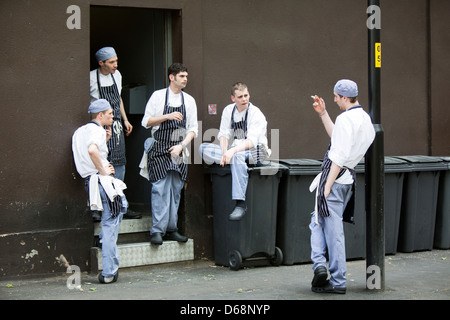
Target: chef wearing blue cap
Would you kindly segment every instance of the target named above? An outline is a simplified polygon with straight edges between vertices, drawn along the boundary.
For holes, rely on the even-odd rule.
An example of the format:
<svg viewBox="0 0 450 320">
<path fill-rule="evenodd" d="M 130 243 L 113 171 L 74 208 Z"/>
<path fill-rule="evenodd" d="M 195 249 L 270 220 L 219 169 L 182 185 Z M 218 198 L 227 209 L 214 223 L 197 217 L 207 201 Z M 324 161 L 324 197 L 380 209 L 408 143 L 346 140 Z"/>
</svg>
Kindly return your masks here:
<svg viewBox="0 0 450 320">
<path fill-rule="evenodd" d="M 102 257 L 103 269 L 99 276 L 100 283 L 111 283 L 116 281 L 118 277 L 119 259 L 117 244 L 118 230 L 124 214 L 127 211 L 128 203 L 123 191 L 126 187 L 125 183 L 121 180 L 114 178 L 115 168 L 111 165 L 107 159 L 108 153 L 107 142 L 111 137 L 111 126 L 113 123 L 113 111 L 109 102 L 104 99 L 100 99 L 93 102 L 89 107 L 88 112 L 91 116 L 91 121 L 76 130 L 72 138 L 72 147 L 75 165 L 77 170 L 81 177 L 85 179 L 85 188 L 89 195 L 89 206 L 92 211 L 102 211 L 101 226 L 102 230 L 100 236 L 102 247 Z"/>
<path fill-rule="evenodd" d="M 112 106 L 114 114 L 114 122 L 112 128 L 112 137 L 108 143 L 109 155 L 108 160 L 116 167 L 116 177 L 124 181 L 126 160 L 125 153 L 125 144 L 123 127 L 125 127 L 127 137 L 130 134 L 133 128 L 128 119 L 126 114 L 121 96 L 122 84 L 122 76 L 118 69 L 118 58 L 115 49 L 111 47 L 104 47 L 97 51 L 95 55 L 99 65 L 98 68 L 90 72 L 90 97 L 92 102 L 98 99 L 106 99 Z"/>
<path fill-rule="evenodd" d="M 122 76 L 118 69 L 118 59 L 116 51 L 113 47 L 105 47 L 98 50 L 95 54 L 96 59 L 99 65 L 98 68 L 90 72 L 90 97 L 92 102 L 98 99 L 106 99 L 111 105 L 113 109 L 114 119 L 112 127 L 112 136 L 107 144 L 109 151 L 108 159 L 115 168 L 115 177 L 123 181 L 125 177 L 126 156 L 125 151 L 125 145 L 124 128 L 127 137 L 132 132 L 133 128 L 127 117 L 121 96 L 122 84 Z M 140 218 L 141 216 L 131 211 L 129 211 L 124 218 Z M 99 221 L 99 216 L 94 214 L 94 221 Z"/>
<path fill-rule="evenodd" d="M 311 192 L 316 190 L 316 203 L 310 224 L 311 236 L 311 258 L 313 262 L 314 276 L 312 282 L 312 291 L 320 293 L 326 292 L 335 293 L 346 293 L 346 261 L 343 222 L 354 223 L 353 218 L 355 183 L 355 167 L 363 157 L 375 138 L 375 131 L 370 117 L 363 109 L 358 101 L 358 85 L 353 81 L 344 79 L 337 82 L 334 88 L 334 101 L 343 112 L 336 119 L 334 124 L 327 112 L 324 100 L 314 95 L 313 107 L 320 117 L 327 132 L 331 139 L 330 147 L 325 155 L 322 166 L 322 171 L 314 180 L 310 188 Z M 328 251 L 330 279 L 328 280 L 328 272 L 326 266 L 326 253 Z"/>
</svg>

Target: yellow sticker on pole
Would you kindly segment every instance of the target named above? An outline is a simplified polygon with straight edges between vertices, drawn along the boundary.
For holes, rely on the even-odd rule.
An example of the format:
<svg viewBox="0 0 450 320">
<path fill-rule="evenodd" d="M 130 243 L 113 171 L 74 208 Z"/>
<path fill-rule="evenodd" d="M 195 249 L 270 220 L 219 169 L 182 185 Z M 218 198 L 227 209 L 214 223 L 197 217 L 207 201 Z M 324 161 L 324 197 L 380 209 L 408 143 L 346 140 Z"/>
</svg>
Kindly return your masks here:
<svg viewBox="0 0 450 320">
<path fill-rule="evenodd" d="M 375 67 L 377 68 L 381 68 L 381 43 L 375 43 Z"/>
</svg>

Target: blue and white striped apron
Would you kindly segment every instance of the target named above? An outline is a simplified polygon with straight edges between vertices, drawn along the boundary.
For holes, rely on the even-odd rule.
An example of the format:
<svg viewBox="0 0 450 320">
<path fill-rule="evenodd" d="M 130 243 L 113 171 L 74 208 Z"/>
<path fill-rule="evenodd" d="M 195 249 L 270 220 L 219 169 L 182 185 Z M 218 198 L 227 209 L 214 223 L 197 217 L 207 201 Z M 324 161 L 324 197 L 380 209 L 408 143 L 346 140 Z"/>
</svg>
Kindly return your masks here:
<svg viewBox="0 0 450 320">
<path fill-rule="evenodd" d="M 100 80 L 99 71 L 97 68 L 97 81 L 100 99 L 105 99 L 111 104 L 113 111 L 114 115 L 114 119 L 112 127 L 112 136 L 107 143 L 108 148 L 109 152 L 108 156 L 108 160 L 113 166 L 126 165 L 125 142 L 122 123 L 122 118 L 120 110 L 121 101 L 120 96 L 113 74 L 111 74 L 114 84 L 108 87 L 101 87 Z"/>
<path fill-rule="evenodd" d="M 247 139 L 247 122 L 249 110 L 251 104 L 249 102 L 244 119 L 238 122 L 234 122 L 234 114 L 237 108 L 236 105 L 234 106 L 231 117 L 231 127 L 233 131 L 234 139 L 240 139 L 244 140 Z M 251 156 L 253 161 L 249 162 L 253 164 L 259 165 L 268 158 L 268 154 L 266 149 L 262 144 L 258 144 L 258 145 L 249 150 Z"/>
<path fill-rule="evenodd" d="M 323 217 L 328 217 L 330 214 L 328 209 L 328 205 L 324 193 L 325 185 L 329 174 L 332 162 L 328 156 L 329 151 L 331 147 L 331 143 L 330 146 L 326 153 L 321 167 L 322 171 L 318 187 L 317 202 L 317 211 L 318 216 Z M 342 168 L 337 176 L 336 180 L 342 176 L 348 169 L 353 178 L 352 192 L 352 196 L 347 204 L 347 205 L 343 214 L 343 221 L 349 223 L 354 224 L 354 211 L 355 195 L 356 175 L 355 170 L 350 169 L 346 168 Z"/>
<path fill-rule="evenodd" d="M 186 135 L 186 111 L 183 93 L 182 93 L 182 105 L 179 107 L 170 106 L 168 102 L 169 89 L 167 89 L 166 94 L 165 106 L 163 114 L 168 114 L 178 110 L 183 116 L 182 121 L 168 120 L 161 123 L 158 130 L 153 135 L 155 142 L 148 154 L 148 169 L 150 182 L 154 182 L 166 177 L 168 171 L 174 171 L 179 172 L 183 181 L 186 181 L 187 175 L 187 164 L 183 162 L 183 157 L 180 155 L 177 159 L 173 159 L 169 151 L 168 150 L 173 146 L 180 144 L 184 139 Z"/>
</svg>

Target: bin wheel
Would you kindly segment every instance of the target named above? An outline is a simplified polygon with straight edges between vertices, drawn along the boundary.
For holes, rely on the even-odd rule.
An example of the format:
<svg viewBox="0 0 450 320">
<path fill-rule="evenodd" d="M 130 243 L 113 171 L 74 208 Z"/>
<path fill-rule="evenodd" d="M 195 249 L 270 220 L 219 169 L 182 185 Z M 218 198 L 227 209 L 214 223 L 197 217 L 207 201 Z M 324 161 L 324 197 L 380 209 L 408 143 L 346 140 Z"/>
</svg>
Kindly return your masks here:
<svg viewBox="0 0 450 320">
<path fill-rule="evenodd" d="M 275 247 L 275 254 L 270 261 L 272 265 L 277 266 L 281 265 L 281 264 L 283 261 L 283 255 L 281 249 L 277 247 Z"/>
<path fill-rule="evenodd" d="M 235 250 L 234 250 L 229 253 L 229 265 L 231 270 L 239 270 L 242 263 L 242 256 L 239 251 Z"/>
</svg>

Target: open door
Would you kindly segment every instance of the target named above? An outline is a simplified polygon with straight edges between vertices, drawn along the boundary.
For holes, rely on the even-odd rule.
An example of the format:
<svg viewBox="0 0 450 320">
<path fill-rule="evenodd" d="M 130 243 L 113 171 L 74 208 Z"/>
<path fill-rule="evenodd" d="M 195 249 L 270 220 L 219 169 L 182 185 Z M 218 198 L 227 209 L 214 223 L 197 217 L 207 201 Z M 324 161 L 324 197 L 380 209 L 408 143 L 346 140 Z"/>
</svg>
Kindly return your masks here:
<svg viewBox="0 0 450 320">
<path fill-rule="evenodd" d="M 174 61 L 181 61 L 180 51 L 181 45 L 180 15 L 178 10 L 101 6 L 90 6 L 90 40 L 91 70 L 97 69 L 98 64 L 95 60 L 95 52 L 99 49 L 106 46 L 114 47 L 118 56 L 118 69 L 123 77 L 123 88 L 121 93 L 128 119 L 133 126 L 133 131 L 130 136 L 125 138 L 127 163 L 126 167 L 125 182 L 127 186 L 126 194 L 131 210 L 150 214 L 150 195 L 151 187 L 149 181 L 139 175 L 139 166 L 143 153 L 143 147 L 145 139 L 150 136 L 150 131 L 141 126 L 141 122 L 145 109 L 146 103 L 153 92 L 168 85 L 167 68 Z"/>
</svg>

